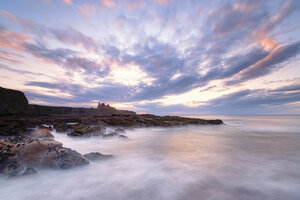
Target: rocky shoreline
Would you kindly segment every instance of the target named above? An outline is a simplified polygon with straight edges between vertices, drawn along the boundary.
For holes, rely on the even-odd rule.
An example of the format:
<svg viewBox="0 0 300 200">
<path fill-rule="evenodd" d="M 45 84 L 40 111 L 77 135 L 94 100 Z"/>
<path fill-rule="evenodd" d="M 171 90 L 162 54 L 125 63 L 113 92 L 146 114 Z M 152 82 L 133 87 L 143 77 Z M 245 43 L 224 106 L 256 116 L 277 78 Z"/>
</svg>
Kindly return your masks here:
<svg viewBox="0 0 300 200">
<path fill-rule="evenodd" d="M 59 169 L 66 169 L 86 165 L 92 160 L 100 160 L 109 158 L 113 155 L 104 155 L 98 152 L 93 152 L 83 155 L 69 148 L 63 147 L 63 144 L 54 140 L 53 131 L 64 133 L 71 137 L 99 137 L 103 138 L 116 137 L 124 139 L 128 137 L 124 133 L 126 128 L 151 127 L 157 126 L 164 127 L 191 125 L 218 125 L 224 123 L 220 120 L 209 120 L 171 116 L 159 116 L 148 114 L 137 114 L 131 111 L 121 111 L 103 103 L 98 105 L 98 108 L 78 108 L 56 107 L 29 105 L 26 97 L 22 92 L 13 90 L 5 89 L 0 87 L 0 176 L 12 177 L 33 174 L 42 168 Z"/>
</svg>

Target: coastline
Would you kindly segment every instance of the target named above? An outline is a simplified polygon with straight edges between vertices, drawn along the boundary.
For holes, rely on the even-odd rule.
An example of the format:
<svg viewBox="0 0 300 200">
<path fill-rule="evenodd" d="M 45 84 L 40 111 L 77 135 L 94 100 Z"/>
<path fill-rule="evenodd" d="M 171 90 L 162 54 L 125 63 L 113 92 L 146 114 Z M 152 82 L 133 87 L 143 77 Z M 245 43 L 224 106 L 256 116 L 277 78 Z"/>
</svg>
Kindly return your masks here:
<svg viewBox="0 0 300 200">
<path fill-rule="evenodd" d="M 108 158 L 112 158 L 112 155 L 104 155 L 99 152 L 93 152 L 83 155 L 69 148 L 64 147 L 62 143 L 56 141 L 52 133 L 53 130 L 57 132 L 64 133 L 71 137 L 98 137 L 105 138 L 118 137 L 122 139 L 127 139 L 127 136 L 123 134 L 126 128 L 151 127 L 169 127 L 191 125 L 218 125 L 223 124 L 223 121 L 218 119 L 203 119 L 173 116 L 158 116 L 150 114 L 137 114 L 132 111 L 117 110 L 108 104 L 98 104 L 98 108 L 85 108 L 57 107 L 34 105 L 29 105 L 26 97 L 23 92 L 4 88 L 0 88 L 0 100 L 1 105 L 0 114 L 0 136 L 3 137 L 0 141 L 0 176 L 13 177 L 34 174 L 40 169 L 46 168 L 53 169 L 66 169 L 89 164 L 90 160 L 100 160 Z"/>
</svg>

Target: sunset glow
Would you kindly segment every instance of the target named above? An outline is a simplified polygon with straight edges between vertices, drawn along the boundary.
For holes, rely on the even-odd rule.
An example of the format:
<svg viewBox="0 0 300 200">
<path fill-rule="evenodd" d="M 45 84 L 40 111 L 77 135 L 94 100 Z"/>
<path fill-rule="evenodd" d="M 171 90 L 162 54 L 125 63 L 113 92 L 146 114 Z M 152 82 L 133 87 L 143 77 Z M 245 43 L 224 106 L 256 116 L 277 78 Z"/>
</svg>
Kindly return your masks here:
<svg viewBox="0 0 300 200">
<path fill-rule="evenodd" d="M 300 70 L 299 66 L 300 40 L 300 1 L 296 0 L 239 1 L 155 0 L 86 0 L 28 0 L 0 1 L 0 83 L 2 87 L 24 91 L 30 102 L 35 104 L 91 107 L 96 106 L 96 102 L 107 102 L 121 109 L 126 108 L 143 113 L 166 114 L 173 110 L 182 115 L 206 114 L 300 114 Z"/>
</svg>

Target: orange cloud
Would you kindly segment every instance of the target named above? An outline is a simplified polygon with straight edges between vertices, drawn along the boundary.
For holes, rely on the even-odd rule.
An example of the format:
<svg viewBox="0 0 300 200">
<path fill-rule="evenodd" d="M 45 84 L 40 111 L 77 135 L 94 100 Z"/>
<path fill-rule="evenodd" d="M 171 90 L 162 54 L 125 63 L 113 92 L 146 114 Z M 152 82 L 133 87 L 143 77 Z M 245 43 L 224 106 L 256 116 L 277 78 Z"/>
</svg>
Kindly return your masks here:
<svg viewBox="0 0 300 200">
<path fill-rule="evenodd" d="M 109 7 L 113 7 L 117 4 L 113 1 L 115 0 L 102 0 L 102 2 L 105 6 Z"/>
<path fill-rule="evenodd" d="M 73 4 L 72 0 L 64 0 L 62 1 L 68 4 Z"/>
</svg>

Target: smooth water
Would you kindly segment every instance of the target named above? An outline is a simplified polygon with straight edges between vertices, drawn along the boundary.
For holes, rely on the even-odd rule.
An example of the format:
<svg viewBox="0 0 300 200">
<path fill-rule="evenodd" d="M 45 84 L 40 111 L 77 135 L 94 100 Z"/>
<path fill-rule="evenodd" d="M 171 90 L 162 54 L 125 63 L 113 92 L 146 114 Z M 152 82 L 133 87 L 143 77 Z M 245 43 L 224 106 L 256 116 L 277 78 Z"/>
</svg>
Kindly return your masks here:
<svg viewBox="0 0 300 200">
<path fill-rule="evenodd" d="M 0 200 L 18 200 L 22 199 L 39 200 L 77 200 L 81 199 L 98 200 L 151 200 L 155 199 L 164 200 L 281 200 L 300 200 L 300 116 L 217 116 L 224 121 L 227 125 L 205 126 L 192 126 L 168 128 L 141 128 L 133 130 L 127 130 L 126 135 L 131 139 L 125 140 L 115 138 L 111 139 L 89 138 L 72 138 L 64 134 L 53 133 L 56 140 L 61 141 L 65 146 L 76 150 L 81 153 L 98 152 L 115 155 L 113 159 L 103 161 L 93 162 L 86 166 L 68 170 L 42 170 L 37 174 L 25 177 L 8 179 L 0 179 Z"/>
</svg>

